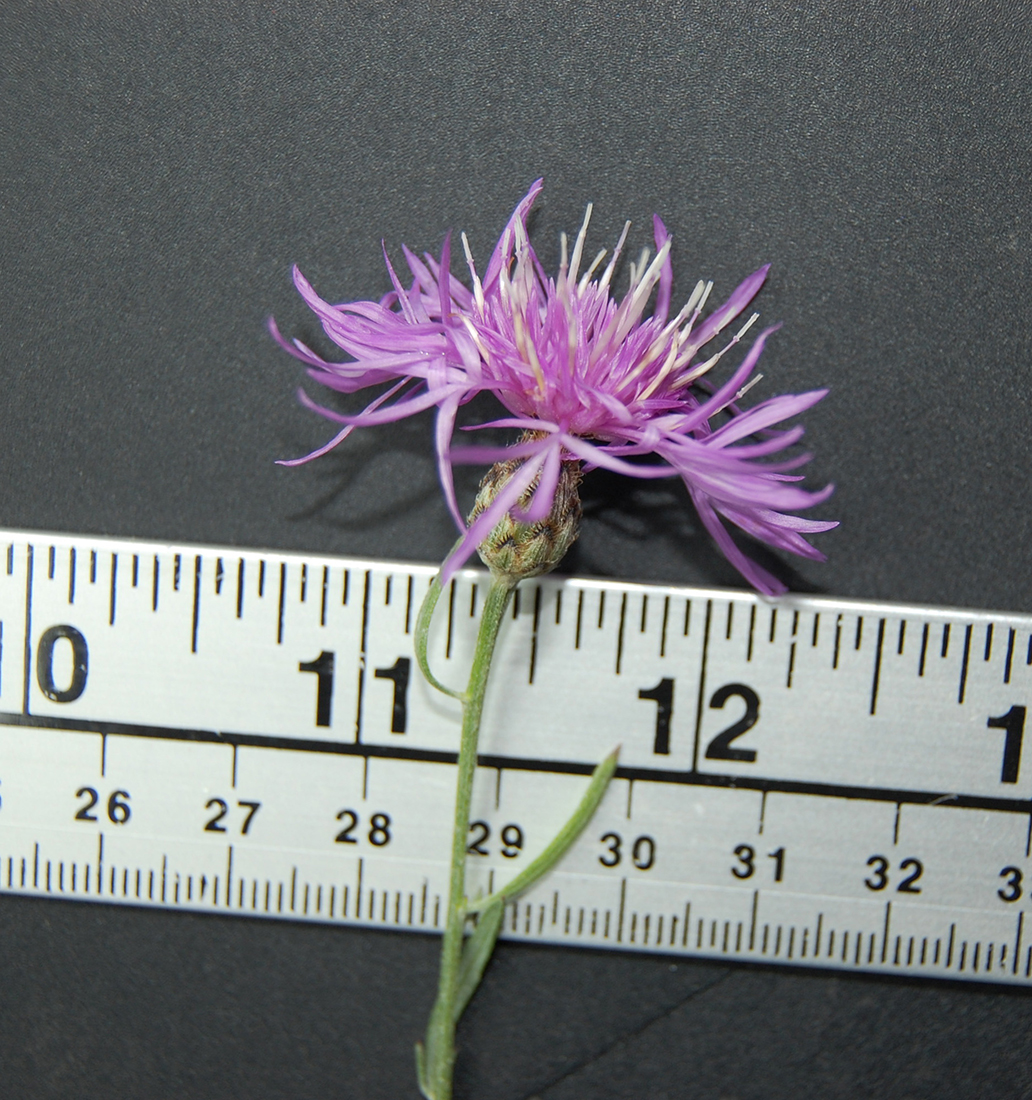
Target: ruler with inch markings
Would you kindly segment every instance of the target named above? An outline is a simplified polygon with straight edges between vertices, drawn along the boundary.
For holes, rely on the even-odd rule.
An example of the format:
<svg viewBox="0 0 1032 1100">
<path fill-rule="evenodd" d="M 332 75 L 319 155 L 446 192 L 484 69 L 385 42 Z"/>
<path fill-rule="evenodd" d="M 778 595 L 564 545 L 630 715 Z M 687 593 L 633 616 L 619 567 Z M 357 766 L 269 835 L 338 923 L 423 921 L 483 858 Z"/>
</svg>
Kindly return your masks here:
<svg viewBox="0 0 1032 1100">
<path fill-rule="evenodd" d="M 767 600 L 745 593 L 546 577 L 521 586 L 501 635 L 485 714 L 469 841 L 470 891 L 500 887 L 545 846 L 575 806 L 596 761 L 620 743 L 620 767 L 595 818 L 556 870 L 506 910 L 504 936 L 551 943 L 1020 984 L 1032 984 L 1032 758 L 1025 727 L 1032 686 L 1032 616 L 804 597 Z M 415 668 L 412 627 L 434 568 L 384 562 L 0 531 L 0 891 L 38 896 L 432 932 L 442 928 L 459 716 L 456 702 L 429 689 Z M 465 684 L 485 575 L 462 572 L 440 603 L 431 641 L 431 664 L 445 683 Z"/>
</svg>

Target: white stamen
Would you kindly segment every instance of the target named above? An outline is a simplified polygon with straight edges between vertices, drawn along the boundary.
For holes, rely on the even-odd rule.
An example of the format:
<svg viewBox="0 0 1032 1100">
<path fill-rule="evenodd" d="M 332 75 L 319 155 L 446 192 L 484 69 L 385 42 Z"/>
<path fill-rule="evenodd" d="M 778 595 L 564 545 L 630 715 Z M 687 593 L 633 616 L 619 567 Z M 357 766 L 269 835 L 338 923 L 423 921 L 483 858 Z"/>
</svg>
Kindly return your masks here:
<svg viewBox="0 0 1032 1100">
<path fill-rule="evenodd" d="M 468 240 L 465 232 L 461 232 L 461 239 L 468 267 L 472 277 L 474 294 L 475 299 L 480 313 L 483 314 L 485 307 L 485 302 L 482 285 L 475 268 L 474 262 Z"/>
<path fill-rule="evenodd" d="M 763 374 L 757 374 L 738 391 L 733 400 L 737 402 L 750 390 L 764 378 Z"/>
<path fill-rule="evenodd" d="M 651 251 L 647 248 L 643 248 L 639 260 L 638 264 L 631 263 L 630 266 L 631 277 L 630 278 L 629 291 L 634 291 L 636 286 L 636 278 L 641 279 L 641 273 L 645 271 Z"/>
<path fill-rule="evenodd" d="M 588 203 L 586 209 L 585 216 L 577 237 L 570 263 L 569 278 L 571 282 L 576 281 L 588 227 L 593 209 L 593 203 Z"/>
<path fill-rule="evenodd" d="M 724 354 L 738 343 L 743 335 L 750 329 L 759 317 L 759 313 L 754 313 L 724 347 L 706 361 L 697 365 L 681 377 L 677 383 L 678 387 L 690 384 L 707 372 L 722 358 Z M 694 354 L 694 349 L 688 355 Z"/>
<path fill-rule="evenodd" d="M 590 266 L 581 278 L 578 288 L 578 292 L 582 294 L 596 269 L 607 254 L 608 249 L 601 249 L 592 262 Z"/>
<path fill-rule="evenodd" d="M 600 289 L 608 286 L 617 263 L 622 253 L 623 247 L 632 223 L 628 220 L 625 224 L 613 255 L 602 276 L 599 282 Z"/>
</svg>

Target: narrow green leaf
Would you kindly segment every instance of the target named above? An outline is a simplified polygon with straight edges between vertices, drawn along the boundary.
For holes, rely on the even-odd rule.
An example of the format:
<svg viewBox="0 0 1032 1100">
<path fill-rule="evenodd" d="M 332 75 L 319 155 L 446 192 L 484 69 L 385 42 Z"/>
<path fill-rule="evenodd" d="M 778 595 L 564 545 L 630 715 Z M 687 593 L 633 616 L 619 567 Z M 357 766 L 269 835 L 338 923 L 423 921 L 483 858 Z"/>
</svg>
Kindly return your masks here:
<svg viewBox="0 0 1032 1100">
<path fill-rule="evenodd" d="M 456 987 L 453 1009 L 454 1019 L 457 1023 L 478 986 L 498 938 L 504 913 L 504 899 L 499 899 L 481 911 L 474 930 L 465 942 Z"/>
<path fill-rule="evenodd" d="M 594 770 L 588 788 L 573 814 L 545 850 L 506 886 L 490 895 L 467 904 L 467 913 L 483 912 L 498 903 L 503 904 L 528 889 L 547 873 L 561 859 L 576 840 L 595 812 L 616 770 L 620 747 L 618 746 Z"/>
<path fill-rule="evenodd" d="M 464 693 L 449 688 L 436 679 L 429 667 L 427 653 L 429 631 L 434 612 L 442 591 L 438 574 L 432 581 L 418 613 L 415 631 L 415 652 L 418 665 L 425 678 L 434 688 L 447 695 L 460 700 L 465 698 Z"/>
<path fill-rule="evenodd" d="M 415 1043 L 415 1057 L 417 1072 L 417 1079 L 420 1092 L 426 1100 L 434 1100 L 426 1074 L 426 1060 L 424 1047 L 422 1042 Z"/>
</svg>

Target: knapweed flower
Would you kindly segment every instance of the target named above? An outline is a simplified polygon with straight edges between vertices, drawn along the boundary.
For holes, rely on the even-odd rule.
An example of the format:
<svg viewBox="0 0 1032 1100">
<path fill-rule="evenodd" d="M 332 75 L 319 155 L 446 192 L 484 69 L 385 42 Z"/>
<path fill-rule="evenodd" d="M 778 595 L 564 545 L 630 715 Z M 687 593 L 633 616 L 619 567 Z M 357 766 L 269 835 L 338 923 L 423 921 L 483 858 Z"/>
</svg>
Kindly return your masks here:
<svg viewBox="0 0 1032 1100">
<path fill-rule="evenodd" d="M 286 350 L 308 365 L 311 378 L 345 394 L 374 386 L 387 387 L 359 414 L 347 416 L 300 397 L 305 404 L 344 427 L 329 443 L 291 465 L 325 454 L 357 427 L 393 422 L 436 406 L 436 448 L 440 478 L 449 508 L 464 535 L 441 570 L 445 583 L 508 512 L 520 523 L 537 523 L 550 514 L 563 462 L 580 462 L 642 479 L 682 478 L 701 519 L 726 556 L 754 587 L 771 595 L 785 586 L 741 551 L 724 526 L 725 519 L 764 543 L 814 560 L 824 556 L 803 537 L 837 525 L 787 514 L 822 502 L 833 490 L 805 491 L 795 471 L 810 455 L 777 456 L 800 439 L 803 428 L 772 429 L 820 401 L 826 390 L 774 397 L 744 411 L 736 403 L 756 380 L 753 371 L 772 328 L 760 332 L 737 369 L 721 386 L 710 386 L 703 378 L 757 320 L 753 313 L 718 351 L 703 350 L 745 310 L 766 280 L 767 265 L 744 280 L 724 304 L 701 320 L 713 283 L 698 282 L 684 307 L 671 317 L 670 236 L 658 216 L 654 220 L 656 255 L 646 250 L 630 268 L 630 288 L 618 301 L 610 289 L 630 223 L 600 275 L 604 249 L 582 271 L 590 205 L 571 253 L 564 234 L 558 275 L 547 277 L 529 241 L 525 221 L 543 184 L 539 179 L 515 209 L 481 277 L 462 234 L 472 290 L 450 274 L 450 238 L 445 239 L 440 260 L 403 251 L 413 282 L 404 288 L 384 250 L 393 290 L 379 300 L 333 305 L 319 297 L 296 267 L 294 283 L 330 337 L 353 361 L 329 362 L 298 340 L 288 343 L 270 321 L 271 333 Z M 452 446 L 458 408 L 483 390 L 494 394 L 510 415 L 479 426 L 521 430 L 523 440 L 513 447 Z M 509 462 L 518 458 L 523 464 L 467 526 L 458 510 L 452 464 Z M 659 461 L 628 461 L 648 454 Z M 652 315 L 645 312 L 655 290 Z"/>
</svg>

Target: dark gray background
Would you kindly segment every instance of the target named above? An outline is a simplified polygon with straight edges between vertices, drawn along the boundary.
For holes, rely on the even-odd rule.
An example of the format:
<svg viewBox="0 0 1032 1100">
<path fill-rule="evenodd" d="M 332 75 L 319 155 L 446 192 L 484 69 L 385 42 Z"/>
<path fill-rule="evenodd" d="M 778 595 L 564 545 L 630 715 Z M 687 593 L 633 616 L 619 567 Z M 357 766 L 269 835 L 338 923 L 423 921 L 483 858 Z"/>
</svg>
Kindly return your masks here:
<svg viewBox="0 0 1032 1100">
<path fill-rule="evenodd" d="M 817 514 L 842 519 L 841 530 L 821 537 L 828 564 L 771 563 L 794 587 L 853 596 L 1032 611 L 1029 368 L 1030 35 L 1026 3 L 786 3 L 737 0 L 634 4 L 239 3 L 166 0 L 159 4 L 5 3 L 0 38 L 2 445 L 0 449 L 0 523 L 14 527 L 439 560 L 454 538 L 435 486 L 427 418 L 360 435 L 323 462 L 293 471 L 272 464 L 321 443 L 332 428 L 293 402 L 302 371 L 266 337 L 264 319 L 273 312 L 287 334 L 320 338 L 288 280 L 294 260 L 332 300 L 377 296 L 387 289 L 378 240 L 437 250 L 446 228 L 466 228 L 476 254 L 485 258 L 511 208 L 537 174 L 547 178 L 533 239 L 551 266 L 561 229 L 575 231 L 587 200 L 597 203 L 592 246 L 611 245 L 626 216 L 641 247 L 657 210 L 675 235 L 676 292 L 684 298 L 699 275 L 715 278 L 718 295 L 766 259 L 776 266 L 758 302 L 765 319 L 786 322 L 765 353 L 763 394 L 829 385 L 833 394 L 807 417 L 814 485 L 833 479 L 839 491 Z M 0 897 L 0 1091 L 6 1097 L 414 1097 L 410 1051 L 432 999 L 437 943 L 427 938 L 36 901 Z M 463 1026 L 458 1098 L 683 1098 L 1032 1096 L 1032 1001 L 1022 992 L 503 945 Z M 736 576 L 703 539 L 682 493 L 594 474 L 586 486 L 587 521 L 571 570 L 629 578 L 736 585 Z"/>
</svg>

